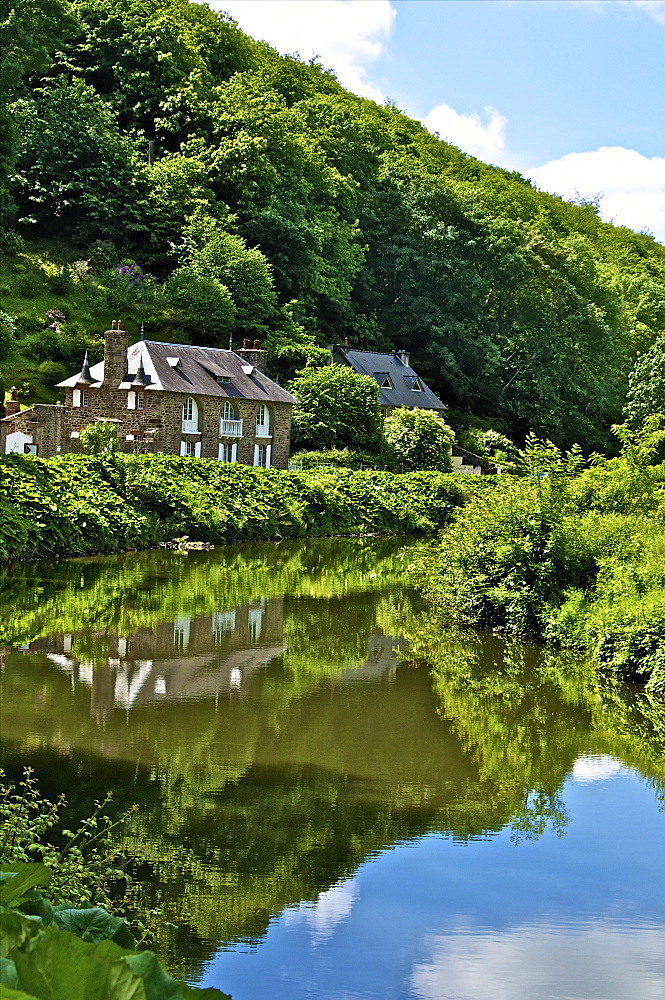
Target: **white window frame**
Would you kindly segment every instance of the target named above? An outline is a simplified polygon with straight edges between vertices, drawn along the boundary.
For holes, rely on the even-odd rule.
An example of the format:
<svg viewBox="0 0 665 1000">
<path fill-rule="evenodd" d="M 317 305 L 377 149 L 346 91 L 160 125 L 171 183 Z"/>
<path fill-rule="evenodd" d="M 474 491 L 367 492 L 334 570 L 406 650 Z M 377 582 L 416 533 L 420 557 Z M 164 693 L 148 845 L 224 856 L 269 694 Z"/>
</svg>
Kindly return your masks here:
<svg viewBox="0 0 665 1000">
<path fill-rule="evenodd" d="M 226 463 L 233 463 L 237 461 L 237 443 L 220 442 L 218 450 L 218 461 Z"/>
<path fill-rule="evenodd" d="M 255 426 L 255 437 L 267 438 L 271 436 L 270 431 L 270 413 L 267 405 L 262 403 L 257 406 Z"/>
<path fill-rule="evenodd" d="M 271 444 L 255 444 L 254 449 L 254 459 L 253 463 L 255 467 L 271 468 Z"/>
<path fill-rule="evenodd" d="M 131 390 L 128 392 L 127 405 L 127 409 L 132 410 L 136 409 L 136 399 L 137 395 L 135 391 Z"/>
<path fill-rule="evenodd" d="M 191 396 L 186 398 L 183 404 L 181 416 L 182 430 L 183 433 L 197 433 L 199 429 L 198 426 L 198 406 L 195 399 Z"/>
<path fill-rule="evenodd" d="M 201 441 L 195 441 L 181 440 L 180 447 L 180 457 L 201 457 Z"/>
<path fill-rule="evenodd" d="M 143 393 L 136 393 L 136 410 L 144 410 L 144 402 L 145 398 Z"/>
</svg>

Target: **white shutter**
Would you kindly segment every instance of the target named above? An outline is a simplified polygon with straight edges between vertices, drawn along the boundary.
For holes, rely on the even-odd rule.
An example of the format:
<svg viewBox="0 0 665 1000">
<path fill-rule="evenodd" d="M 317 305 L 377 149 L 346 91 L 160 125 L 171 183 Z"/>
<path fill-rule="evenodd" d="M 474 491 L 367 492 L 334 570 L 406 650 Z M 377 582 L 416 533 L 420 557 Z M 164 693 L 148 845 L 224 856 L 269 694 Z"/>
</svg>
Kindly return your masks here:
<svg viewBox="0 0 665 1000">
<path fill-rule="evenodd" d="M 220 461 L 224 461 L 224 445 L 221 441 L 218 446 L 218 460 Z"/>
<path fill-rule="evenodd" d="M 259 462 L 259 446 L 255 444 L 254 447 L 254 460 L 253 462 L 254 466 L 258 466 Z"/>
<path fill-rule="evenodd" d="M 231 462 L 237 462 L 237 443 L 233 443 L 231 447 Z"/>
<path fill-rule="evenodd" d="M 201 441 L 197 441 L 195 444 L 195 457 L 201 458 Z"/>
<path fill-rule="evenodd" d="M 186 442 L 187 441 L 181 440 L 180 447 L 180 456 L 182 457 L 186 456 Z"/>
<path fill-rule="evenodd" d="M 136 409 L 136 394 L 133 390 L 128 392 L 127 408 L 131 410 Z"/>
<path fill-rule="evenodd" d="M 266 468 L 270 468 L 271 466 L 271 445 L 267 445 L 266 456 Z"/>
<path fill-rule="evenodd" d="M 72 404 L 75 407 L 81 407 L 81 393 L 79 389 L 73 389 Z"/>
</svg>

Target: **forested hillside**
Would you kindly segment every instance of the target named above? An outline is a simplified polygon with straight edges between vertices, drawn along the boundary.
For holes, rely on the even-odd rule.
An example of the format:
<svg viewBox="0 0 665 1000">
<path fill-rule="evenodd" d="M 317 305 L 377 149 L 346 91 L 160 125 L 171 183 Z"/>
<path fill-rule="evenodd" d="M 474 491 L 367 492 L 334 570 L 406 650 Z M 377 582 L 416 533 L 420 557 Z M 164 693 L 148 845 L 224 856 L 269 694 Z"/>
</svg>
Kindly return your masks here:
<svg viewBox="0 0 665 1000">
<path fill-rule="evenodd" d="M 593 204 L 573 204 L 534 189 L 526 177 L 486 165 L 438 139 L 390 105 L 382 107 L 346 92 L 323 66 L 286 57 L 244 35 L 228 17 L 184 0 L 0 0 L 0 207 L 5 223 L 0 259 L 0 372 L 25 384 L 25 398 L 54 399 L 52 387 L 79 360 L 85 346 L 99 353 L 99 333 L 119 314 L 134 332 L 143 320 L 149 337 L 224 346 L 248 336 L 261 338 L 270 347 L 274 374 L 288 378 L 327 343 L 348 337 L 352 345 L 372 349 L 408 348 L 417 369 L 455 410 L 493 418 L 518 438 L 530 428 L 565 446 L 577 440 L 587 449 L 609 447 L 609 426 L 620 418 L 631 368 L 665 326 L 665 249 L 649 236 L 602 223 Z"/>
</svg>

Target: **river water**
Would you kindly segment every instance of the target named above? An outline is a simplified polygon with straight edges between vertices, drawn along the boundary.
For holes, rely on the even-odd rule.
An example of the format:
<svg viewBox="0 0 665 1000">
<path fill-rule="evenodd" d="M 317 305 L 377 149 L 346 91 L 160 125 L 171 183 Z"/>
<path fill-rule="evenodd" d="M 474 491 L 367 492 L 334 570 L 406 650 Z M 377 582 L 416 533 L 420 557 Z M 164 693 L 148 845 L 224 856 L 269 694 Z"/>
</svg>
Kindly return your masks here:
<svg viewBox="0 0 665 1000">
<path fill-rule="evenodd" d="M 405 579 L 415 541 L 402 539 L 333 539 L 228 547 L 209 552 L 152 552 L 13 568 L 0 579 L 0 742 L 4 767 L 12 778 L 27 764 L 34 767 L 45 794 L 64 792 L 80 816 L 109 788 L 118 807 L 140 803 L 121 835 L 125 846 L 141 856 L 136 904 L 153 912 L 156 950 L 172 971 L 196 985 L 215 986 L 242 1000 L 661 1000 L 665 993 L 665 709 L 639 692 L 598 677 L 580 658 L 472 633 L 458 634 L 436 627 Z"/>
</svg>

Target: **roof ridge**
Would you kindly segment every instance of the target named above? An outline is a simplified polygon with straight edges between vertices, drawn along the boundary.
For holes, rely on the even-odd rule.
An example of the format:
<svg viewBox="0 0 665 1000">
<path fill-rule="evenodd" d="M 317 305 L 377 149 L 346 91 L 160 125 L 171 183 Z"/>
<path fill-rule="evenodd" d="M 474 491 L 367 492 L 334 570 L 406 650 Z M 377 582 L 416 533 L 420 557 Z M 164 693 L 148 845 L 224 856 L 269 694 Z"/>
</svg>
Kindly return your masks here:
<svg viewBox="0 0 665 1000">
<path fill-rule="evenodd" d="M 209 347 L 201 345 L 181 344 L 148 340 L 144 340 L 135 342 L 138 343 L 153 344 L 157 346 L 164 346 L 176 348 L 181 348 L 197 350 L 213 351 L 223 353 L 236 353 L 235 351 L 231 351 L 227 348 L 219 348 Z"/>
</svg>

